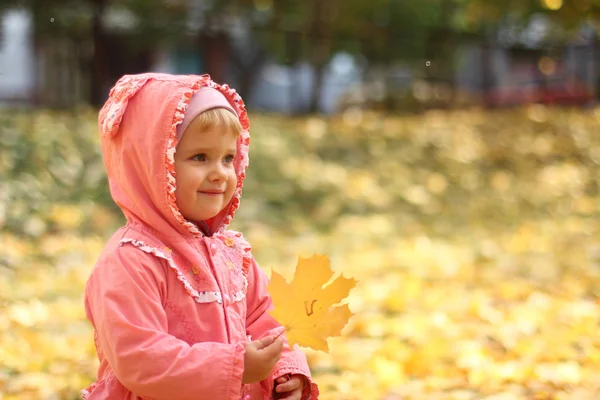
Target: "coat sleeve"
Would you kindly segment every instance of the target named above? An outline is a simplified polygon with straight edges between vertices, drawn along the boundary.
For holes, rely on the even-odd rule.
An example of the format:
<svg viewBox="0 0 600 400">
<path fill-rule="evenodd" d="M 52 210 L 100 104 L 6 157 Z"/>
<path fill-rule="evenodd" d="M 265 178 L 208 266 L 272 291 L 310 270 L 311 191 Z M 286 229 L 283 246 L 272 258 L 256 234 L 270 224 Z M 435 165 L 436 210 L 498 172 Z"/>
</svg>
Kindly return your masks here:
<svg viewBox="0 0 600 400">
<path fill-rule="evenodd" d="M 161 295 L 166 289 L 162 266 L 151 256 L 140 252 L 133 257 L 118 250 L 117 255 L 99 263 L 88 280 L 85 303 L 87 315 L 97 332 L 98 351 L 104 355 L 116 377 L 126 388 L 140 397 L 158 400 L 185 400 L 216 399 L 239 400 L 242 384 L 244 352 L 244 344 L 228 344 L 212 342 L 204 342 L 191 345 L 167 333 L 168 329 L 167 317 L 162 304 Z"/>
<path fill-rule="evenodd" d="M 257 264 L 253 257 L 249 275 L 249 281 L 247 299 L 247 307 L 248 307 L 246 324 L 248 333 L 253 340 L 265 337 L 282 326 L 272 317 L 268 313 L 274 306 L 267 290 L 268 278 L 262 269 Z M 318 400 L 319 391 L 317 386 L 312 380 L 310 370 L 304 353 L 298 349 L 290 349 L 286 342 L 282 356 L 269 377 L 260 383 L 266 398 L 270 399 L 272 395 L 274 386 L 274 382 L 277 378 L 289 374 L 299 374 L 304 376 L 307 382 L 302 400 Z"/>
</svg>

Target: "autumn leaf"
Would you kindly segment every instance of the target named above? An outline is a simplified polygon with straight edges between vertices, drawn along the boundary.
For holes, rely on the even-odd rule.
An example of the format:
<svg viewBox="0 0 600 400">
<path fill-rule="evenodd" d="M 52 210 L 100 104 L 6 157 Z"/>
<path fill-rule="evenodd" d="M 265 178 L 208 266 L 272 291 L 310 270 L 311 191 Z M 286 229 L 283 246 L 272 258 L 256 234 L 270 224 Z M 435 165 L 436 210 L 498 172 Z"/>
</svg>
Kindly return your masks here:
<svg viewBox="0 0 600 400">
<path fill-rule="evenodd" d="M 275 307 L 269 314 L 285 327 L 288 341 L 291 347 L 295 344 L 321 351 L 329 352 L 327 338 L 341 335 L 341 331 L 353 315 L 347 304 L 335 306 L 344 300 L 358 281 L 340 276 L 325 286 L 330 281 L 334 274 L 330 267 L 330 260 L 325 255 L 315 255 L 309 258 L 299 257 L 293 280 L 290 284 L 279 273 L 272 271 L 271 278 L 267 289 L 271 296 Z"/>
</svg>

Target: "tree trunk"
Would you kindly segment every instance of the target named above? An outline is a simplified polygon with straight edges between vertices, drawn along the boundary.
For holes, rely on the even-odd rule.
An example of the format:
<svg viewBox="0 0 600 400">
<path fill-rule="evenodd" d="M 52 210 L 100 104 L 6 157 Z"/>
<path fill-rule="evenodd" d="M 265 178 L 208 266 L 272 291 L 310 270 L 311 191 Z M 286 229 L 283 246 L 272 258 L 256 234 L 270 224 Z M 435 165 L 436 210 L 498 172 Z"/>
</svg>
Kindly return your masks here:
<svg viewBox="0 0 600 400">
<path fill-rule="evenodd" d="M 314 113 L 318 111 L 321 97 L 323 77 L 323 73 L 328 59 L 331 47 L 331 21 L 333 13 L 334 0 L 313 0 L 313 10 L 310 30 L 310 34 L 313 41 L 313 50 L 311 56 L 311 65 L 313 69 L 313 78 L 309 108 L 309 113 Z"/>
<path fill-rule="evenodd" d="M 108 87 L 110 87 L 109 61 L 108 42 L 107 36 L 102 23 L 102 18 L 108 2 L 107 0 L 93 0 L 93 7 L 92 34 L 93 45 L 94 49 L 90 67 L 91 75 L 89 76 L 90 82 L 90 95 L 89 99 L 91 104 L 98 106 L 102 105 L 105 101 L 108 94 Z"/>
<path fill-rule="evenodd" d="M 288 93 L 289 112 L 293 114 L 298 112 L 298 106 L 296 100 L 298 93 L 298 81 L 296 68 L 302 57 L 302 43 L 300 35 L 294 32 L 287 32 L 285 37 L 286 43 L 286 62 L 289 68 L 289 75 L 290 83 Z"/>
<path fill-rule="evenodd" d="M 589 52 L 586 52 L 589 58 L 588 62 L 591 79 L 591 90 L 592 94 L 591 105 L 598 100 L 600 100 L 600 83 L 599 66 L 597 61 L 598 45 L 598 40 L 597 35 L 594 35 L 592 40 L 589 46 L 590 48 Z"/>
<path fill-rule="evenodd" d="M 488 43 L 488 39 L 487 37 L 483 39 L 482 45 L 481 60 L 482 70 L 481 68 L 482 76 L 482 88 L 483 104 L 489 107 L 494 107 L 495 105 L 491 96 L 492 85 L 491 74 L 491 49 Z"/>
<path fill-rule="evenodd" d="M 227 34 L 221 31 L 213 32 L 208 32 L 204 31 L 200 33 L 198 40 L 199 54 L 203 55 L 203 65 L 204 63 L 203 73 L 209 74 L 214 81 L 221 84 L 227 80 L 231 51 L 231 46 Z"/>
<path fill-rule="evenodd" d="M 38 8 L 37 7 L 37 3 L 33 3 L 31 8 L 32 26 L 32 38 L 34 53 L 35 76 L 32 100 L 33 105 L 38 106 L 42 106 L 43 95 L 43 91 L 41 83 L 42 77 L 42 62 L 41 60 L 43 52 L 43 44 L 38 30 L 37 17 Z"/>
<path fill-rule="evenodd" d="M 249 101 L 256 81 L 267 59 L 267 52 L 260 47 L 255 49 L 250 57 L 249 57 L 238 52 L 233 52 L 231 56 L 231 62 L 236 68 L 239 74 L 239 80 L 236 88 L 242 97 Z"/>
<path fill-rule="evenodd" d="M 311 90 L 311 95 L 309 107 L 309 113 L 317 113 L 319 110 L 319 108 L 321 97 L 323 78 L 324 68 L 325 70 L 325 63 L 319 63 L 313 64 L 313 78 Z"/>
</svg>

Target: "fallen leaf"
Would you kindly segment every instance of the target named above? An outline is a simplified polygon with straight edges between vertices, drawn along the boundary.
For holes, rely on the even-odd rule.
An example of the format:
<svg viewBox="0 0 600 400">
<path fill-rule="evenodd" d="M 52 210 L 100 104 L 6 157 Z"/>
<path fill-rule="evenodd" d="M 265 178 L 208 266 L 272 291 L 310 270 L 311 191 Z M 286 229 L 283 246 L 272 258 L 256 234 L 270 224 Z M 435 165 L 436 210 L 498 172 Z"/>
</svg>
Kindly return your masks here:
<svg viewBox="0 0 600 400">
<path fill-rule="evenodd" d="M 288 341 L 291 347 L 295 344 L 315 350 L 329 352 L 327 338 L 341 335 L 341 331 L 353 315 L 347 304 L 335 306 L 344 300 L 357 282 L 355 279 L 339 276 L 329 284 L 324 286 L 330 281 L 334 274 L 330 267 L 330 260 L 325 255 L 315 255 L 309 258 L 299 257 L 293 280 L 290 284 L 277 271 L 272 271 L 270 282 L 267 288 L 272 298 L 275 308 L 269 312 L 277 321 L 285 327 Z"/>
</svg>

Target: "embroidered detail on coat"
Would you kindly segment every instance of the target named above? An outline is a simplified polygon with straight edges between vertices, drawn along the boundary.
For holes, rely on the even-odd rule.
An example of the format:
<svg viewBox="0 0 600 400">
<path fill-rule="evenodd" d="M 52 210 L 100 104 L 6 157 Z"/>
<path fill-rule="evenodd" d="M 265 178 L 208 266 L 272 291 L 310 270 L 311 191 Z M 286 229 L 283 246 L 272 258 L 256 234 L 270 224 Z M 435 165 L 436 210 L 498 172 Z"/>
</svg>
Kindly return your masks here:
<svg viewBox="0 0 600 400">
<path fill-rule="evenodd" d="M 251 247 L 240 232 L 232 231 L 228 230 L 221 233 L 216 237 L 224 242 L 227 249 L 226 251 L 234 251 L 242 257 L 242 274 L 244 278 L 244 283 L 243 288 L 246 292 L 248 285 L 248 277 L 252 262 Z"/>
<path fill-rule="evenodd" d="M 196 339 L 191 328 L 190 327 L 188 322 L 185 316 L 177 306 L 170 301 L 168 301 L 166 306 L 172 313 L 178 317 L 187 336 L 188 342 L 190 344 L 196 343 Z"/>
<path fill-rule="evenodd" d="M 200 271 L 197 265 L 193 264 L 192 267 L 192 271 L 194 275 L 198 275 L 200 272 Z"/>
<path fill-rule="evenodd" d="M 233 257 L 235 255 L 236 259 L 241 256 L 242 267 L 239 273 L 242 285 L 242 289 L 233 294 L 233 301 L 236 302 L 243 300 L 248 288 L 248 281 L 249 267 L 251 263 L 250 247 L 238 246 L 238 242 L 232 247 L 229 246 L 225 248 L 223 253 L 229 270 L 232 275 L 236 274 L 235 268 L 236 269 Z M 221 236 L 220 239 L 226 241 L 230 240 L 233 241 L 233 238 Z M 248 251 L 242 254 L 242 250 L 236 251 L 236 247 L 244 248 Z"/>
<path fill-rule="evenodd" d="M 184 275 L 175 264 L 170 255 L 165 254 L 161 249 L 146 245 L 144 242 L 130 238 L 123 238 L 120 242 L 121 245 L 130 244 L 143 251 L 165 260 L 170 268 L 176 273 L 178 279 L 184 286 L 186 290 L 194 299 L 198 303 L 203 303 L 218 302 L 222 305 L 223 301 L 221 293 L 217 291 L 198 291 L 194 289 Z"/>
</svg>

